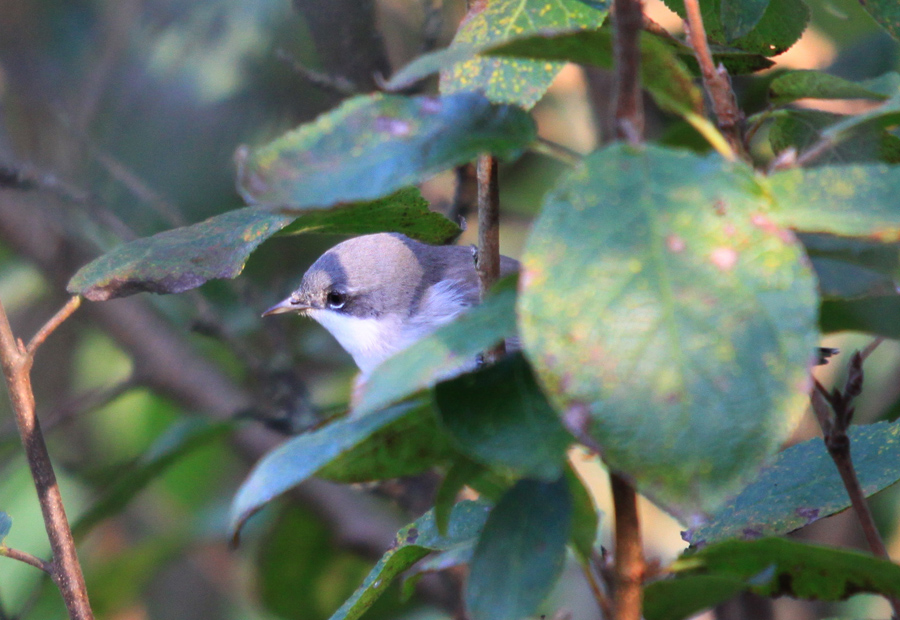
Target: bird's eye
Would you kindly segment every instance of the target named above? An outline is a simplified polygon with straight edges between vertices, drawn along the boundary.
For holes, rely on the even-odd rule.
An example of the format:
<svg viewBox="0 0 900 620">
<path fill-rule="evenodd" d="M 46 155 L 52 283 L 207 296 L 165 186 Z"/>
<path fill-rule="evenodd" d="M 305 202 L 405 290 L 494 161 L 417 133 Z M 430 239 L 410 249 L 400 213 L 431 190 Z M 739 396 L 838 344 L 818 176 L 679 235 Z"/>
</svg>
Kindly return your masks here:
<svg viewBox="0 0 900 620">
<path fill-rule="evenodd" d="M 329 308 L 336 310 L 342 308 L 345 304 L 347 299 L 345 294 L 338 291 L 330 291 L 326 297 L 326 302 Z"/>
</svg>

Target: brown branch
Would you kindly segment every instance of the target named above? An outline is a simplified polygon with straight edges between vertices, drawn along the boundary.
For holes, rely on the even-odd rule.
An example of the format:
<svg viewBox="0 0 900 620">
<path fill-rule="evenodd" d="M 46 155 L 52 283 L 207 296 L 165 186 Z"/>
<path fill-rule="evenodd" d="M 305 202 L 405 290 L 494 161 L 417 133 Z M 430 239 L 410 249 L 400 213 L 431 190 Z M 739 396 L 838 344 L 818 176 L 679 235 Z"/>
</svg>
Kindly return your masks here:
<svg viewBox="0 0 900 620">
<path fill-rule="evenodd" d="M 743 116 L 737 104 L 727 71 L 722 64 L 716 69 L 709 46 L 698 0 L 684 0 L 686 13 L 685 28 L 691 46 L 700 67 L 703 83 L 712 103 L 718 126 L 733 150 L 745 160 L 749 159 L 741 134 L 741 126 Z"/>
<path fill-rule="evenodd" d="M 19 561 L 39 569 L 51 576 L 52 576 L 52 564 L 37 557 L 29 553 L 8 547 L 4 545 L 0 545 L 0 556 L 2 556 Z"/>
<path fill-rule="evenodd" d="M 644 115 L 640 81 L 640 60 L 639 37 L 644 24 L 643 8 L 641 0 L 614 0 L 613 13 L 614 27 L 614 51 L 615 63 L 614 102 L 615 131 L 617 139 L 625 140 L 633 144 L 638 144 L 643 141 L 644 125 Z"/>
<path fill-rule="evenodd" d="M 616 138 L 638 145 L 643 141 L 644 121 L 643 103 L 640 85 L 640 54 L 639 39 L 644 22 L 642 0 L 614 0 L 614 53 L 615 63 L 614 100 Z M 642 586 L 645 570 L 637 506 L 637 495 L 632 483 L 616 472 L 610 472 L 615 516 L 614 603 L 614 620 L 640 620 L 642 615 Z M 576 408 L 566 414 L 572 417 L 571 425 L 587 431 L 588 411 Z"/>
<path fill-rule="evenodd" d="M 615 560 L 614 569 L 615 579 L 614 620 L 640 620 L 642 608 L 642 585 L 646 567 L 643 554 L 637 506 L 637 495 L 631 483 L 618 474 L 611 472 L 610 477 L 614 505 L 615 521 Z"/>
<path fill-rule="evenodd" d="M 29 342 L 26 348 L 26 353 L 33 357 L 36 351 L 45 340 L 55 330 L 81 306 L 82 297 L 75 295 L 36 333 Z"/>
<path fill-rule="evenodd" d="M 481 155 L 477 160 L 478 210 L 478 244 L 476 262 L 481 298 L 499 278 L 500 271 L 499 230 L 500 226 L 498 162 L 496 158 L 489 155 Z M 497 347 L 485 353 L 486 361 L 491 361 L 503 356 L 505 352 L 505 345 L 501 342 Z"/>
<path fill-rule="evenodd" d="M 824 435 L 824 443 L 840 475 L 871 552 L 877 557 L 891 561 L 885 545 L 877 528 L 875 521 L 853 465 L 851 454 L 851 443 L 847 431 L 854 415 L 853 401 L 861 393 L 863 384 L 863 362 L 879 345 L 882 339 L 876 338 L 861 352 L 856 352 L 853 356 L 849 367 L 847 380 L 843 391 L 833 390 L 830 394 L 818 380 L 814 380 L 814 389 L 811 395 L 812 406 Z M 894 618 L 900 618 L 900 600 L 894 597 L 886 597 L 892 606 Z"/>
<path fill-rule="evenodd" d="M 51 574 L 62 595 L 71 620 L 89 620 L 93 617 L 81 568 L 77 558 L 76 549 L 53 468 L 35 411 L 35 405 L 30 375 L 33 359 L 31 352 L 14 336 L 4 308 L 0 302 L 0 357 L 9 395 L 39 500 L 54 560 L 49 565 Z M 48 334 L 78 306 L 71 302 L 40 330 L 32 343 L 35 350 L 42 340 L 40 334 Z"/>
</svg>

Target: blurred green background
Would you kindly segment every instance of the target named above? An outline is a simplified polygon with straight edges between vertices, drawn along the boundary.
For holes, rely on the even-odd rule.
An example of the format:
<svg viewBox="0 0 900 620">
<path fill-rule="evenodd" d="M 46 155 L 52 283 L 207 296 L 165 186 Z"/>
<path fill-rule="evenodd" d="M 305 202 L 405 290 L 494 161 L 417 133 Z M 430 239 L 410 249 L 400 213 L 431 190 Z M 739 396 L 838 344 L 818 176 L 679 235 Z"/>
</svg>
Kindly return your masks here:
<svg viewBox="0 0 900 620">
<path fill-rule="evenodd" d="M 33 375 L 38 406 L 77 536 L 97 617 L 115 619 L 326 619 L 353 590 L 417 507 L 405 510 L 388 499 L 392 489 L 351 489 L 314 481 L 253 520 L 238 551 L 229 551 L 223 522 L 232 494 L 252 463 L 284 435 L 311 427 L 346 404 L 354 371 L 346 354 L 314 322 L 291 318 L 259 319 L 260 312 L 290 292 L 308 265 L 339 239 L 311 235 L 272 239 L 252 256 L 242 277 L 174 297 L 147 296 L 87 305 L 40 350 Z M 85 262 L 120 243 L 243 206 L 234 188 L 233 152 L 241 144 L 258 145 L 336 105 L 350 93 L 367 91 L 423 51 L 447 45 L 465 11 L 465 0 L 205 0 L 0 0 L 0 178 L 0 297 L 19 336 L 28 337 L 65 302 L 65 281 Z M 897 68 L 897 47 L 852 0 L 810 0 L 814 24 L 795 48 L 778 58 L 777 68 L 820 68 L 857 80 Z M 609 75 L 567 66 L 534 112 L 543 136 L 585 153 L 604 141 L 609 125 Z M 15 519 L 7 544 L 46 557 L 48 544 L 6 399 L 0 405 L 0 507 Z M 517 256 L 543 195 L 562 170 L 560 163 L 528 154 L 502 170 L 503 252 Z M 0 558 L 0 618 L 64 618 L 60 595 L 33 568 Z M 455 611 L 459 573 L 427 578 L 410 601 L 393 592 L 367 618 L 445 618 Z M 893 416 L 900 391 L 900 351 L 886 344 L 868 362 L 867 388 L 858 410 L 863 422 Z M 648 554 L 667 560 L 683 548 L 676 523 L 644 504 Z M 877 613 L 879 601 L 862 598 L 829 609 L 782 600 L 769 613 L 781 618 L 821 617 L 825 613 Z M 591 618 L 595 611 L 576 570 L 566 577 L 546 608 L 570 607 L 574 618 Z M 833 544 L 857 545 L 859 534 L 848 515 L 837 515 L 801 535 Z M 650 137 L 675 144 L 698 143 L 680 121 L 650 111 Z M 446 172 L 422 188 L 435 210 L 448 212 L 454 203 L 456 175 Z M 771 73 L 735 81 L 748 114 L 762 109 Z M 886 533 L 896 532 L 898 493 L 890 489 L 874 501 Z M 584 469 L 601 507 L 608 503 L 600 467 L 585 460 Z M 677 34 L 681 26 L 659 1 L 646 3 L 653 18 Z M 867 341 L 858 335 L 838 335 L 828 343 L 849 350 Z M 769 156 L 763 131 L 754 146 L 760 159 Z M 812 423 L 798 430 L 798 439 L 816 433 Z M 894 557 L 900 557 L 900 538 L 891 537 Z M 474 221 L 460 242 L 474 240 Z"/>
</svg>

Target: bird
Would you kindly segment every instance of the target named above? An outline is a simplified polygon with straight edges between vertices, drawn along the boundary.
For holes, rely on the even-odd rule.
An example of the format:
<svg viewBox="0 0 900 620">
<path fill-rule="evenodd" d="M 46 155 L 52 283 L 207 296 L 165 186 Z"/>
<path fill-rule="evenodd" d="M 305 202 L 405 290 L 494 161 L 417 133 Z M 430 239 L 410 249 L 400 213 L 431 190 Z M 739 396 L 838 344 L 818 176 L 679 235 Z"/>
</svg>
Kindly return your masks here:
<svg viewBox="0 0 900 620">
<path fill-rule="evenodd" d="M 461 246 L 437 246 L 425 244 L 399 233 L 378 233 L 351 238 L 329 249 L 311 265 L 302 278 L 299 287 L 286 298 L 265 311 L 262 317 L 293 312 L 311 318 L 324 327 L 351 356 L 361 372 L 360 380 L 364 381 L 384 360 L 424 337 L 479 302 L 479 279 L 476 271 L 474 248 Z M 504 275 L 516 272 L 520 265 L 512 258 L 501 256 L 500 272 Z"/>
</svg>

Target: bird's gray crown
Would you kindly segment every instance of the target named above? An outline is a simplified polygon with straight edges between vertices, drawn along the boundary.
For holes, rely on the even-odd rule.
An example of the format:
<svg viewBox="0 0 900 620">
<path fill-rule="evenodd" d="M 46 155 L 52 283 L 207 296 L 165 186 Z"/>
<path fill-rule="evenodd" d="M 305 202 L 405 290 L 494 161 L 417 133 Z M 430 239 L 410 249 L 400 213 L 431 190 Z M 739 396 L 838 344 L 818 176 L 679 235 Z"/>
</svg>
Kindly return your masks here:
<svg viewBox="0 0 900 620">
<path fill-rule="evenodd" d="M 455 246 L 430 246 L 396 233 L 381 233 L 353 238 L 341 243 L 326 252 L 306 272 L 299 287 L 292 296 L 292 303 L 316 309 L 328 308 L 358 317 L 377 317 L 387 314 L 414 316 L 428 300 L 428 295 L 436 283 L 443 282 L 455 289 L 464 305 L 472 305 L 477 302 L 477 277 L 471 248 Z"/>
</svg>

